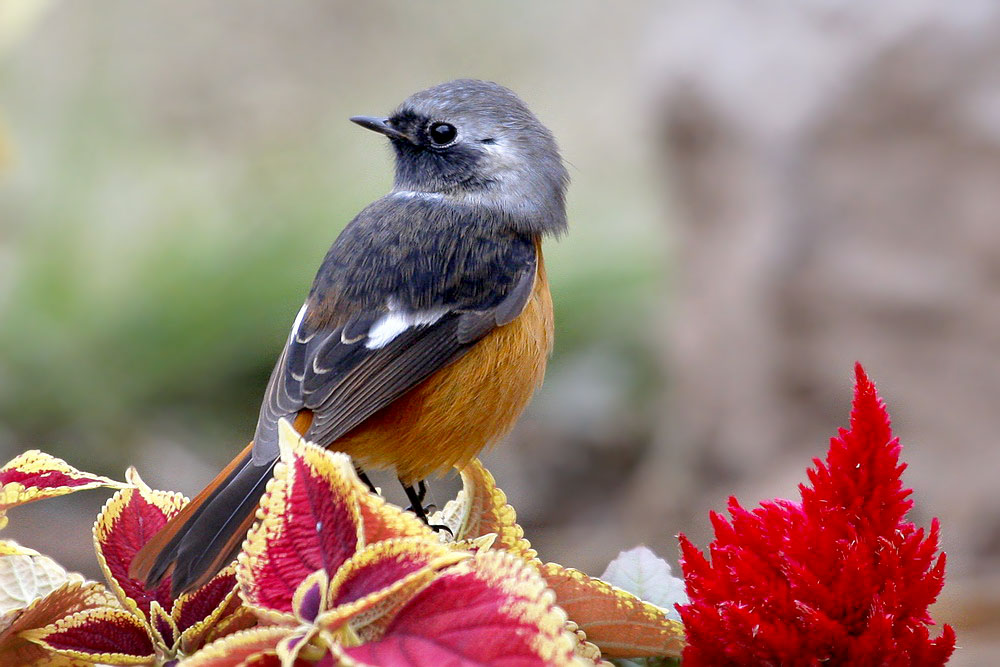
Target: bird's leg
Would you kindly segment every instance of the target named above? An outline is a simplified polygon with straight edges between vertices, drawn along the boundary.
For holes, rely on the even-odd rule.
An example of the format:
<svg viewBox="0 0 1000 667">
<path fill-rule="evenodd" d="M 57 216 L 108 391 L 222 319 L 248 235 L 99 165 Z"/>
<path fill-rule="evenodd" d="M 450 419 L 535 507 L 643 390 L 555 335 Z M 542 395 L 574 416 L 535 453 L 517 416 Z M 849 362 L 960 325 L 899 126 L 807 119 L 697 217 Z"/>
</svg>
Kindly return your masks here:
<svg viewBox="0 0 1000 667">
<path fill-rule="evenodd" d="M 358 476 L 365 484 L 372 493 L 378 493 L 375 486 L 362 468 L 356 466 L 355 471 Z"/>
<path fill-rule="evenodd" d="M 408 485 L 399 480 L 410 502 L 410 506 L 406 509 L 413 511 L 426 525 L 428 522 L 427 514 L 423 505 L 423 501 L 426 495 L 426 486 L 423 480 L 419 481 L 416 490 L 412 485 Z"/>
<path fill-rule="evenodd" d="M 424 506 L 423 502 L 426 496 L 427 490 L 426 485 L 424 480 L 419 481 L 416 488 L 406 484 L 399 480 L 411 504 L 407 509 L 412 511 L 426 524 L 433 530 L 438 531 L 442 530 L 446 531 L 453 536 L 453 532 L 448 526 L 441 524 L 430 524 L 427 514 L 427 509 L 434 506 Z"/>
</svg>

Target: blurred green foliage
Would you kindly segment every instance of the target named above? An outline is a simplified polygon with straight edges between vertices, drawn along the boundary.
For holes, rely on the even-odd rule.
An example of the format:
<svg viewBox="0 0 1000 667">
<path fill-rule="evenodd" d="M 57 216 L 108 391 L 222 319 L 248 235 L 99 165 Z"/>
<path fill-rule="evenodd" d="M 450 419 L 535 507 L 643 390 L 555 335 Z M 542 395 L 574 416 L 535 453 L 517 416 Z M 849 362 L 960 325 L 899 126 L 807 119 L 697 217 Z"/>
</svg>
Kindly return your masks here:
<svg viewBox="0 0 1000 667">
<path fill-rule="evenodd" d="M 74 123 L 47 162 L 57 167 L 47 175 L 49 192 L 18 200 L 13 256 L 0 307 L 0 350 L 0 408 L 6 428 L 54 440 L 56 451 L 70 432 L 81 438 L 125 441 L 151 421 L 181 410 L 196 419 L 220 419 L 228 425 L 249 419 L 277 351 L 327 244 L 351 213 L 336 191 L 320 181 L 321 169 L 304 161 L 316 155 L 301 155 L 295 170 L 265 155 L 241 169 L 220 191 L 218 179 L 198 174 L 197 159 L 172 153 L 170 146 L 116 123 L 108 107 L 73 115 Z"/>
</svg>

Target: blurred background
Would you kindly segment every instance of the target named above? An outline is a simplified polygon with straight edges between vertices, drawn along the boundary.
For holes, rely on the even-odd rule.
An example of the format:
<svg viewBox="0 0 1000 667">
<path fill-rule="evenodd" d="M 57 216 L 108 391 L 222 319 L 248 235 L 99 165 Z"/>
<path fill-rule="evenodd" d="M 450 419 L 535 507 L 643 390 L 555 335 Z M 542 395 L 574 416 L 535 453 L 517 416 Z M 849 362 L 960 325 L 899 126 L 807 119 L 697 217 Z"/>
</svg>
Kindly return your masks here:
<svg viewBox="0 0 1000 667">
<path fill-rule="evenodd" d="M 901 437 L 919 525 L 940 516 L 949 575 L 934 617 L 957 626 L 961 647 L 952 664 L 984 664 L 1000 650 L 1000 446 L 1000 6 L 988 0 L 941 3 L 929 0 L 758 2 L 728 0 L 508 2 L 498 6 L 459 2 L 168 2 L 0 0 L 0 459 L 37 446 L 88 470 L 118 477 L 133 463 L 151 485 L 194 494 L 251 437 L 262 388 L 327 245 L 347 221 L 391 184 L 391 155 L 384 141 L 346 121 L 350 115 L 386 113 L 411 92 L 457 76 L 492 79 L 515 89 L 557 136 L 571 172 L 571 234 L 545 249 L 557 310 L 557 344 L 545 385 L 510 439 L 485 457 L 542 556 L 598 575 L 619 550 L 644 542 L 676 565 L 676 532 L 706 546 L 711 536 L 707 513 L 735 494 L 746 506 L 775 497 L 795 497 L 806 468 L 848 418 L 854 360 L 861 360 L 880 386 Z M 105 495 L 91 492 L 15 510 L 6 534 L 96 577 L 88 528 Z M 430 497 L 443 505 L 455 486 L 435 484 Z"/>
</svg>

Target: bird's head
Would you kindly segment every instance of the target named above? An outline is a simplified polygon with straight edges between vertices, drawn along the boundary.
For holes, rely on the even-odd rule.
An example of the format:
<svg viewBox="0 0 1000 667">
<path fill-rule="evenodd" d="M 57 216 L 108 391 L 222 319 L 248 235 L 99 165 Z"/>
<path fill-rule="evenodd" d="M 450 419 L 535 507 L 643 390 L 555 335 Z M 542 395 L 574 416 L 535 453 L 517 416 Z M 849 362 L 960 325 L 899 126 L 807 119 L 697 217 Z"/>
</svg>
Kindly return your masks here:
<svg viewBox="0 0 1000 667">
<path fill-rule="evenodd" d="M 476 80 L 462 79 L 434 86 L 410 96 L 388 117 L 355 116 L 351 121 L 389 137 L 396 152 L 395 191 L 438 194 L 453 200 L 497 207 L 509 216 L 533 221 L 537 233 L 560 232 L 566 227 L 565 196 L 568 176 L 552 134 L 511 90 L 494 83 Z"/>
</svg>

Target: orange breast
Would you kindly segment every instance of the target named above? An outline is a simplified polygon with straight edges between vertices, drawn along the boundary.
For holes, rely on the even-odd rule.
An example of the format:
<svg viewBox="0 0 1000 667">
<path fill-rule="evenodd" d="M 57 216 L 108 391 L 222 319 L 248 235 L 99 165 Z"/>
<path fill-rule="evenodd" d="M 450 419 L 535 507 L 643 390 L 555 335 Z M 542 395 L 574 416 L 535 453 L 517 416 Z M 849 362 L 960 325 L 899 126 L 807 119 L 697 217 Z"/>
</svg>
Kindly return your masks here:
<svg viewBox="0 0 1000 667">
<path fill-rule="evenodd" d="M 553 340 L 553 315 L 551 298 L 540 250 L 538 270 L 532 295 L 521 314 L 512 322 L 491 332 L 461 358 L 432 375 L 389 406 L 331 445 L 331 449 L 348 453 L 363 467 L 394 468 L 403 482 L 409 484 L 468 462 L 485 446 L 492 444 L 508 433 L 542 381 Z"/>
</svg>

